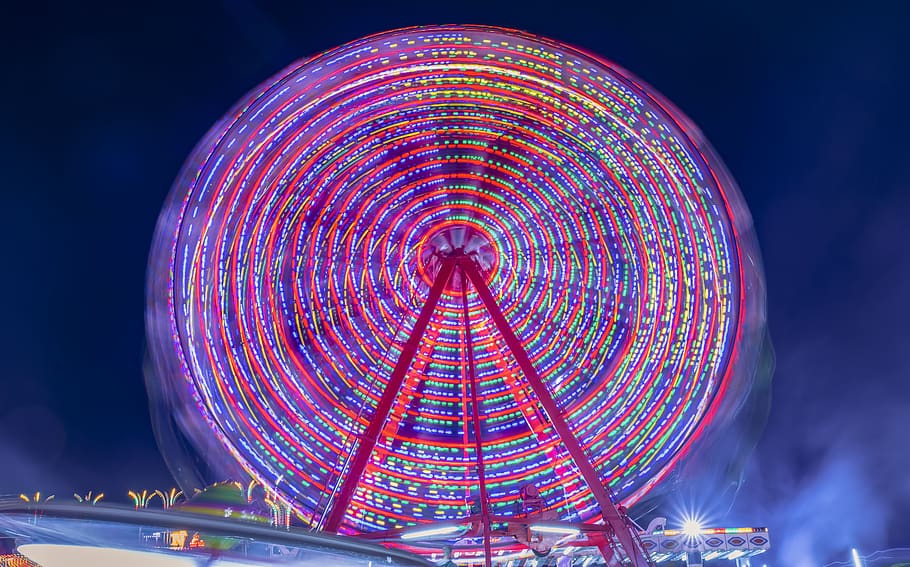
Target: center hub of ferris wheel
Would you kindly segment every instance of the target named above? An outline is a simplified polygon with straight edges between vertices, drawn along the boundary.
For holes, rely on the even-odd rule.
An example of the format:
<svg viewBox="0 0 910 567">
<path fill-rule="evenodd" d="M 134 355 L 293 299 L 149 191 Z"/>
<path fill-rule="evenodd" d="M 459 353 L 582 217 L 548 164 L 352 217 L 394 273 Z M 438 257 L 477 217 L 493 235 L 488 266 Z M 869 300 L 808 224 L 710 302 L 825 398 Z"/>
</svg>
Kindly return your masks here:
<svg viewBox="0 0 910 567">
<path fill-rule="evenodd" d="M 419 245 L 417 255 L 418 259 L 417 266 L 419 275 L 427 286 L 432 286 L 439 272 L 443 260 L 447 258 L 456 258 L 473 262 L 488 284 L 501 264 L 493 236 L 477 222 L 449 221 L 433 227 Z M 461 294 L 467 285 L 461 272 L 455 271 L 446 286 L 445 292 L 451 294 Z"/>
</svg>

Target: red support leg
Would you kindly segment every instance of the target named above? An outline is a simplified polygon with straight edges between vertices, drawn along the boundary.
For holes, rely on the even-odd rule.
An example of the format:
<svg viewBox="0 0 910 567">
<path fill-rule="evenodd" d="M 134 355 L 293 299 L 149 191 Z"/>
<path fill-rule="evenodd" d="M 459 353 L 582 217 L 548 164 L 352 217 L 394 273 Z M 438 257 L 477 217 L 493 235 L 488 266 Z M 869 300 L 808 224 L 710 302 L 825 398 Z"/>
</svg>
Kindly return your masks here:
<svg viewBox="0 0 910 567">
<path fill-rule="evenodd" d="M 605 561 L 605 565 L 608 567 L 620 567 L 621 563 L 608 543 L 604 542 L 597 546 L 599 550 Z"/>
<path fill-rule="evenodd" d="M 485 470 L 482 451 L 482 444 L 478 395 L 479 382 L 475 379 L 473 347 L 467 296 L 467 279 L 462 268 L 462 281 L 463 291 L 462 295 L 464 326 L 466 341 L 466 348 L 472 403 L 472 418 L 474 433 L 481 504 L 481 514 L 484 532 L 483 537 L 485 560 L 485 567 L 492 567 L 491 546 L 491 523 L 488 497 L 485 478 Z"/>
<path fill-rule="evenodd" d="M 404 346 L 389 380 L 366 430 L 361 436 L 355 453 L 350 465 L 347 469 L 344 481 L 333 503 L 324 527 L 324 531 L 337 532 L 359 482 L 395 399 L 398 395 L 405 376 L 412 362 L 430 319 L 435 309 L 443 290 L 450 280 L 457 261 L 450 258 L 442 259 L 441 267 L 431 288 L 429 296 L 419 315 L 416 323 Z"/>
<path fill-rule="evenodd" d="M 634 567 L 645 567 L 651 565 L 644 551 L 637 545 L 630 528 L 613 503 L 607 491 L 580 444 L 564 419 L 560 410 L 534 368 L 523 346 L 504 317 L 496 301 L 471 259 L 464 259 L 457 262 L 463 271 L 473 283 L 481 299 L 500 331 L 557 433 L 576 464 L 601 509 L 604 521 L 612 528 L 624 551 L 631 560 Z"/>
</svg>

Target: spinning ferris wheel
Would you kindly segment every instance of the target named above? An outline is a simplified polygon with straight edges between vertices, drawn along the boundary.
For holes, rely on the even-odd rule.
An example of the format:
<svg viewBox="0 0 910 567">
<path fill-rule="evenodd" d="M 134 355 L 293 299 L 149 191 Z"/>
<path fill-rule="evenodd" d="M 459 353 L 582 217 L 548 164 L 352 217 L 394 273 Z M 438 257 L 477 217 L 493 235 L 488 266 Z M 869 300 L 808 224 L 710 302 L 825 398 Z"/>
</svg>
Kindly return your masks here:
<svg viewBox="0 0 910 567">
<path fill-rule="evenodd" d="M 188 161 L 161 216 L 150 266 L 149 323 L 159 381 L 149 389 L 173 409 L 172 467 L 184 485 L 247 475 L 281 496 L 311 528 L 345 532 L 372 532 L 477 517 L 487 540 L 497 519 L 521 517 L 521 500 L 531 487 L 541 513 L 563 521 L 606 524 L 613 542 L 637 566 L 647 562 L 624 513 L 661 481 L 713 430 L 729 421 L 743 400 L 756 366 L 764 319 L 762 275 L 749 215 L 734 182 L 695 126 L 670 103 L 622 68 L 570 46 L 512 30 L 452 26 L 405 29 L 371 36 L 296 63 L 244 97 L 201 141 Z"/>
</svg>

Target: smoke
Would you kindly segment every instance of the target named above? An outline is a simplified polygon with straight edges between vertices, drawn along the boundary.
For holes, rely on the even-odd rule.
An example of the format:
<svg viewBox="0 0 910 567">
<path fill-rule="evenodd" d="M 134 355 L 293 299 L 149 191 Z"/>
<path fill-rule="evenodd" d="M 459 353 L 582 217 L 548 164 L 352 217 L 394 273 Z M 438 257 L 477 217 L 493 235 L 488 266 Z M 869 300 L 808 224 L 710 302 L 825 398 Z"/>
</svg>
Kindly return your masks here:
<svg viewBox="0 0 910 567">
<path fill-rule="evenodd" d="M 869 546 L 880 546 L 884 541 L 887 512 L 887 505 L 877 494 L 868 481 L 869 473 L 860 461 L 838 452 L 827 456 L 817 471 L 794 483 L 793 500 L 782 504 L 772 511 L 770 519 L 774 524 L 779 548 L 778 556 L 783 557 L 794 567 L 815 567 L 829 558 L 844 554 L 851 542 L 863 541 Z"/>
<path fill-rule="evenodd" d="M 827 357 L 831 364 L 838 364 L 827 344 L 820 343 L 781 364 L 778 380 L 804 374 L 796 369 L 812 365 L 814 374 L 829 372 L 832 379 L 828 390 L 810 391 L 810 385 L 818 385 L 818 378 L 778 388 L 769 429 L 752 462 L 730 519 L 742 525 L 766 525 L 771 529 L 772 551 L 764 563 L 793 567 L 816 567 L 832 561 L 848 559 L 851 547 L 871 552 L 894 543 L 895 534 L 906 531 L 907 521 L 903 512 L 910 503 L 910 460 L 906 452 L 905 426 L 910 409 L 907 397 L 898 390 L 880 389 L 858 372 L 854 384 L 844 382 L 842 376 L 850 374 L 850 368 L 828 369 L 818 358 Z"/>
</svg>

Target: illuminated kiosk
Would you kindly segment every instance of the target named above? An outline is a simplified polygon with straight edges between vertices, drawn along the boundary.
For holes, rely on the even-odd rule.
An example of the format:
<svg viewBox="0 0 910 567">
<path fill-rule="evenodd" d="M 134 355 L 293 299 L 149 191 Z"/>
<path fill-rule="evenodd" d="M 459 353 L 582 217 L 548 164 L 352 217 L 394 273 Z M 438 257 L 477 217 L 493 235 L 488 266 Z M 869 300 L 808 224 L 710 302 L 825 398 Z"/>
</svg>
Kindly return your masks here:
<svg viewBox="0 0 910 567">
<path fill-rule="evenodd" d="M 242 99 L 202 140 L 188 160 L 161 215 L 150 262 L 147 324 L 154 370 L 148 379 L 159 441 L 177 480 L 186 492 L 222 479 L 253 479 L 293 509 L 299 523 L 311 529 L 350 534 L 420 551 L 442 562 L 626 562 L 639 567 L 670 556 L 658 546 L 672 535 L 639 533 L 626 509 L 686 481 L 690 463 L 734 431 L 747 449 L 755 435 L 732 425 L 767 384 L 763 278 L 751 218 L 734 181 L 696 127 L 672 103 L 617 65 L 558 42 L 516 31 L 474 26 L 408 28 L 367 37 L 292 65 Z"/>
</svg>

